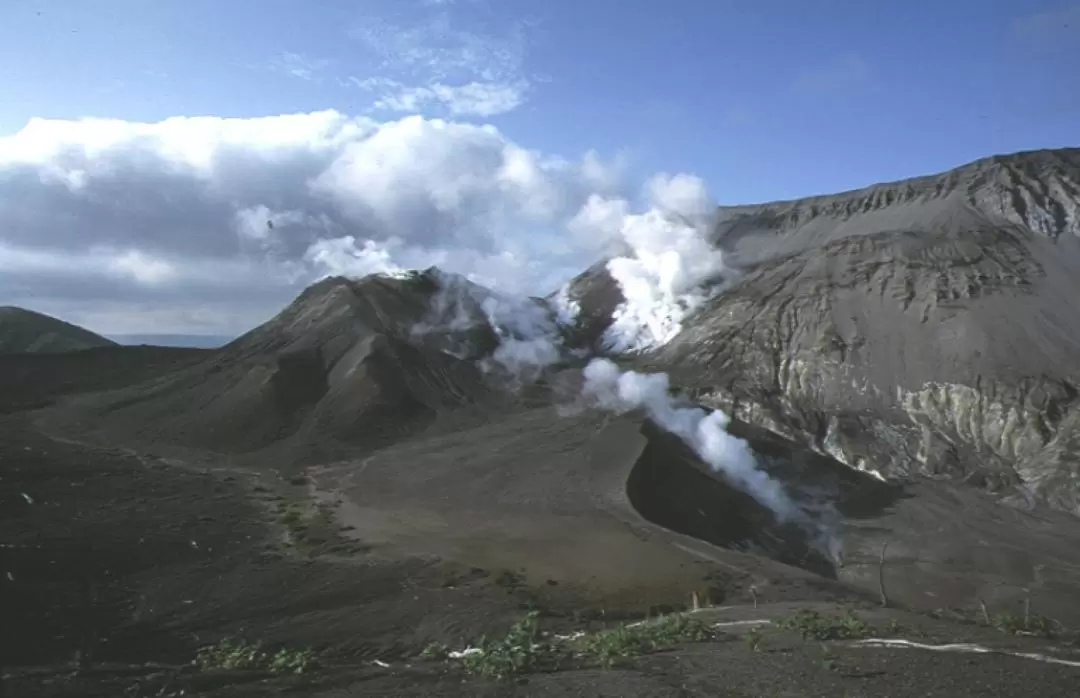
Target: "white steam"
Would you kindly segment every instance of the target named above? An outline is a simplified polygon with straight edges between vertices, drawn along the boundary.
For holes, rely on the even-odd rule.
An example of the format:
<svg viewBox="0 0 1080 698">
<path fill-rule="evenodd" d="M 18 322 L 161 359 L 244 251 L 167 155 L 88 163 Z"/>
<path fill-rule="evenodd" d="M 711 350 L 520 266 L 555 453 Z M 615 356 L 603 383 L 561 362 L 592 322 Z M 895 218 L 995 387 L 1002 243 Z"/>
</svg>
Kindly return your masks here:
<svg viewBox="0 0 1080 698">
<path fill-rule="evenodd" d="M 631 371 L 623 372 L 610 360 L 599 358 L 590 362 L 584 371 L 584 395 L 601 408 L 620 413 L 643 408 L 650 419 L 667 431 L 679 437 L 714 471 L 721 472 L 736 486 L 770 509 L 781 523 L 801 518 L 801 512 L 779 483 L 758 467 L 756 459 L 747 442 L 726 432 L 728 417 L 720 410 L 709 412 L 699 408 L 677 407 L 669 394 L 669 380 L 666 374 L 644 374 Z"/>
<path fill-rule="evenodd" d="M 490 359 L 517 379 L 527 381 L 535 379 L 542 370 L 558 362 L 562 357 L 562 339 L 557 319 L 550 309 L 540 301 L 530 298 L 516 299 L 491 295 L 481 304 L 487 321 L 496 333 L 499 344 Z"/>
<path fill-rule="evenodd" d="M 662 174 L 650 179 L 645 191 L 652 208 L 643 214 L 627 214 L 625 202 L 590 199 L 575 220 L 578 226 L 589 220 L 610 230 L 616 229 L 629 251 L 626 255 L 612 258 L 606 267 L 620 287 L 625 300 L 616 310 L 604 340 L 608 349 L 620 352 L 641 351 L 665 344 L 681 331 L 683 321 L 707 300 L 717 281 L 731 273 L 724 263 L 722 252 L 709 242 L 708 236 L 715 219 L 715 206 L 700 178 L 686 174 L 670 175 Z"/>
<path fill-rule="evenodd" d="M 477 358 L 483 356 L 479 366 L 486 371 L 500 371 L 513 387 L 535 380 L 543 370 L 561 360 L 565 353 L 563 330 L 574 318 L 576 307 L 568 298 L 565 292 L 555 295 L 550 301 L 501 293 L 476 284 L 461 276 L 432 269 L 426 273 L 433 275 L 438 285 L 425 320 L 411 329 L 414 336 L 434 334 L 442 339 L 457 337 L 449 351 L 456 356 Z M 494 348 L 488 353 L 474 343 L 488 332 L 495 342 Z"/>
</svg>

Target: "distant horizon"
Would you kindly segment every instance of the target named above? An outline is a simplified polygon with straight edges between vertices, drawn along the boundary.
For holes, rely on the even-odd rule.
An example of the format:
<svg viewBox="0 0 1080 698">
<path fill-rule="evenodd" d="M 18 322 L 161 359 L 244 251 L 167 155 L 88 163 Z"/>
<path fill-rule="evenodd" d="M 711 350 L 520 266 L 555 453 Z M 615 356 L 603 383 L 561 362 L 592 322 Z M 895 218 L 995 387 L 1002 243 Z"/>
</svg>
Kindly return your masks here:
<svg viewBox="0 0 1080 698">
<path fill-rule="evenodd" d="M 179 334 L 167 333 L 150 333 L 148 334 L 124 334 L 102 335 L 106 338 L 119 344 L 127 346 L 145 344 L 159 346 L 174 346 L 186 348 L 218 348 L 236 339 L 238 335 Z"/>
</svg>

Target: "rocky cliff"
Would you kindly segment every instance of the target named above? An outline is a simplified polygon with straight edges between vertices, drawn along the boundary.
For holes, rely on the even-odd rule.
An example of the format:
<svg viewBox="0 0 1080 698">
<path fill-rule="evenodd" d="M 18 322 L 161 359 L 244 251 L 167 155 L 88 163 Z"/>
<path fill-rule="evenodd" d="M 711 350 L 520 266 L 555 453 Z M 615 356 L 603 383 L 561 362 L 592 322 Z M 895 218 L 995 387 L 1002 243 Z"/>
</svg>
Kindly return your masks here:
<svg viewBox="0 0 1080 698">
<path fill-rule="evenodd" d="M 711 300 L 672 342 L 639 360 L 644 367 L 669 371 L 703 403 L 725 408 L 739 418 L 789 436 L 854 467 L 890 478 L 918 475 L 962 479 L 1021 500 L 1037 497 L 1080 514 L 1080 401 L 1080 148 L 987 158 L 939 175 L 885 184 L 832 196 L 722 209 L 714 237 L 739 273 L 728 289 Z M 609 284 L 599 266 L 574 282 L 579 295 L 618 303 L 598 290 Z M 588 307 L 585 317 L 603 317 L 607 308 Z"/>
</svg>

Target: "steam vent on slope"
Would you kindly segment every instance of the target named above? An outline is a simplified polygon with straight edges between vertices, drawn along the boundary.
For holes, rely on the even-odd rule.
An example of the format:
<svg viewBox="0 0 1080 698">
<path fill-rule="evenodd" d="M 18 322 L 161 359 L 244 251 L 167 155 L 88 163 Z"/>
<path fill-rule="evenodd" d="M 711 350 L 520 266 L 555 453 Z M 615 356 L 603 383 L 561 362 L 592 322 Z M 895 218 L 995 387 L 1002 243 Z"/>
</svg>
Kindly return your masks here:
<svg viewBox="0 0 1080 698">
<path fill-rule="evenodd" d="M 744 603 L 749 589 L 773 602 L 877 597 L 886 543 L 890 602 L 914 608 L 1011 608 L 1033 592 L 1061 623 L 1080 623 L 1080 398 L 1080 149 L 990 157 L 945 173 L 798 201 L 649 214 L 626 224 L 627 255 L 597 263 L 545 298 L 511 298 L 439 269 L 318 281 L 270 321 L 217 350 L 183 350 L 151 360 L 138 347 L 98 347 L 77 362 L 129 361 L 136 371 L 107 385 L 64 382 L 32 419 L 45 432 L 142 455 L 144 463 L 222 473 L 283 498 L 258 500 L 283 516 L 286 541 L 310 555 L 318 569 L 265 582 L 266 596 L 212 601 L 240 628 L 258 608 L 285 608 L 282 589 L 303 588 L 304 621 L 347 644 L 355 630 L 339 622 L 340 598 L 364 624 L 360 654 L 397 651 L 433 627 L 460 628 L 481 597 L 506 611 L 517 597 L 488 594 L 495 580 L 557 618 L 599 608 L 612 618 L 685 605 L 691 591 L 719 603 Z M 37 357 L 2 356 L 26 375 L 53 374 L 66 365 Z M 638 226 L 663 225 L 682 252 L 668 258 Z M 180 610 L 175 623 L 198 629 L 198 610 Z M 319 525 L 334 531 L 328 542 L 310 543 Z"/>
</svg>

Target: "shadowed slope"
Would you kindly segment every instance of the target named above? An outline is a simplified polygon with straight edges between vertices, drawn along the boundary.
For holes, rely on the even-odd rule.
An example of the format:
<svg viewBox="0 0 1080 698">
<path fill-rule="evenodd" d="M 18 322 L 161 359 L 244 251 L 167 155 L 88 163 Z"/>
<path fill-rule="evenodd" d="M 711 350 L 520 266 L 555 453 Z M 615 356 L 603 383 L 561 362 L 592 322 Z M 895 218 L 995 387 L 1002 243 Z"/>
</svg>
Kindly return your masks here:
<svg viewBox="0 0 1080 698">
<path fill-rule="evenodd" d="M 435 271 L 406 278 L 368 277 L 357 282 L 335 277 L 314 285 L 275 318 L 186 369 L 132 387 L 82 401 L 77 411 L 94 413 L 99 425 L 137 440 L 258 456 L 263 449 L 274 447 L 274 461 L 309 461 L 378 448 L 429 425 L 441 411 L 479 404 L 492 394 L 476 364 L 447 353 L 451 348 L 465 346 L 478 354 L 495 344 L 490 330 L 475 314 L 457 331 L 418 335 L 413 329 L 425 322 L 443 323 L 443 318 L 432 317 L 433 297 L 441 289 Z"/>
<path fill-rule="evenodd" d="M 0 308 L 0 353 L 54 353 L 74 351 L 98 347 L 114 346 L 116 343 L 82 328 L 50 316 L 16 307 L 4 306 Z"/>
<path fill-rule="evenodd" d="M 0 412 L 11 412 L 42 407 L 51 404 L 64 396 L 116 389 L 154 379 L 159 376 L 177 371 L 205 359 L 209 353 L 198 349 L 110 346 L 73 352 L 0 354 Z"/>
</svg>

